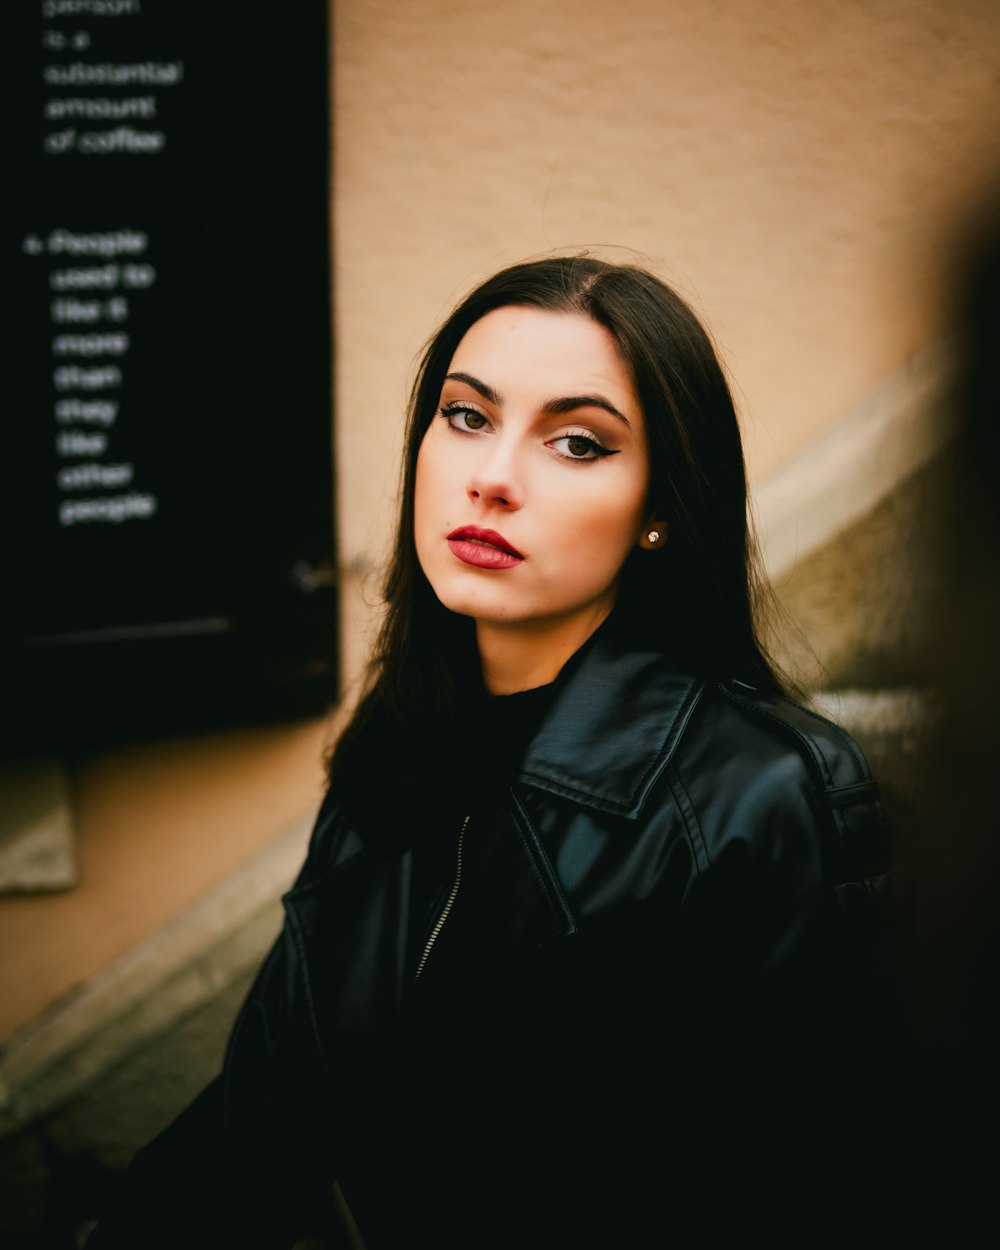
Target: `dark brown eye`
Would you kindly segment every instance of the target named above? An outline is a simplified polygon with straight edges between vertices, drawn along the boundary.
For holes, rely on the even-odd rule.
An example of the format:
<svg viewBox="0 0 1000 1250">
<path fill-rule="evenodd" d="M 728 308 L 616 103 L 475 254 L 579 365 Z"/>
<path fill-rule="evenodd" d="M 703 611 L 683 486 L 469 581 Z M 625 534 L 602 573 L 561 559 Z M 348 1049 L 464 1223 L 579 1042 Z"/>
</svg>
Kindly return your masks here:
<svg viewBox="0 0 1000 1250">
<path fill-rule="evenodd" d="M 617 451 L 604 447 L 593 438 L 580 434 L 565 434 L 554 439 L 548 445 L 561 457 L 568 460 L 575 460 L 579 462 L 592 462 L 607 456 L 617 454 Z"/>
<path fill-rule="evenodd" d="M 440 409 L 440 415 L 445 418 L 450 427 L 460 432 L 478 432 L 488 426 L 488 418 L 482 413 L 472 408 L 457 404 L 447 404 Z"/>
</svg>

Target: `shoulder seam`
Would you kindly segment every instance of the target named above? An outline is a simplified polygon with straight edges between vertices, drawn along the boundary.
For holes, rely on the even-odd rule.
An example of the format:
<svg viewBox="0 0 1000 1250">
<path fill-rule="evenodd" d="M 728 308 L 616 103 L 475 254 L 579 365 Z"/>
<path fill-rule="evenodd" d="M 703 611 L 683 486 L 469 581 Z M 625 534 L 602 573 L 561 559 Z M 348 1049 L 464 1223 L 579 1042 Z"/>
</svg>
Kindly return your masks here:
<svg viewBox="0 0 1000 1250">
<path fill-rule="evenodd" d="M 834 735 L 853 765 L 852 776 L 837 784 L 822 739 L 805 733 L 787 717 L 747 699 L 720 682 L 718 688 L 725 698 L 754 717 L 770 722 L 798 745 L 804 759 L 820 782 L 819 790 L 839 840 L 844 868 L 842 880 L 865 879 L 885 871 L 888 853 L 887 833 L 879 786 L 873 777 L 866 757 L 848 731 L 834 722 L 799 704 L 791 705 Z"/>
<path fill-rule="evenodd" d="M 858 745 L 847 731 L 832 721 L 801 705 L 796 705 L 802 713 L 836 735 L 842 747 L 849 752 L 854 763 L 858 779 L 847 786 L 836 784 L 827 758 L 818 739 L 805 734 L 787 718 L 744 697 L 729 688 L 725 683 L 720 682 L 716 685 L 726 698 L 755 717 L 775 724 L 781 732 L 795 740 L 809 759 L 813 761 L 823 783 L 824 793 L 831 794 L 856 791 L 859 799 L 865 797 L 861 792 L 875 785 L 867 762 Z"/>
</svg>

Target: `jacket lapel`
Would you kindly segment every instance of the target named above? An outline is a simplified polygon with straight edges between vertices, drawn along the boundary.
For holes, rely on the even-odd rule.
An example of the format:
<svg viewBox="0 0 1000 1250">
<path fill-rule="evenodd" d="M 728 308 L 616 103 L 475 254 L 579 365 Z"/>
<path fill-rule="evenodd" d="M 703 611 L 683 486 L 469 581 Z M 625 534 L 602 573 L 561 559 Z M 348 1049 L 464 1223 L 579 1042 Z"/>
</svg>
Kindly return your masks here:
<svg viewBox="0 0 1000 1250">
<path fill-rule="evenodd" d="M 703 682 L 689 675 L 673 671 L 661 653 L 618 650 L 611 635 L 601 630 L 572 669 L 527 752 L 519 778 L 522 785 L 551 792 L 593 808 L 635 820 L 648 793 L 672 755 L 703 690 Z"/>
</svg>

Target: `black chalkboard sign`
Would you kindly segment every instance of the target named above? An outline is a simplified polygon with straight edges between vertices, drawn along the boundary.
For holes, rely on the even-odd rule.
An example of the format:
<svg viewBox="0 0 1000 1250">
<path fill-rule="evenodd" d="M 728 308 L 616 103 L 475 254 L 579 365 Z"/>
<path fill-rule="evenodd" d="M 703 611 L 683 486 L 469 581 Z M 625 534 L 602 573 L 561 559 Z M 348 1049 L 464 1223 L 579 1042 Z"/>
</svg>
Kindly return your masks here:
<svg viewBox="0 0 1000 1250">
<path fill-rule="evenodd" d="M 2 662 L 4 751 L 67 751 L 149 737 L 304 717 L 323 712 L 337 696 L 337 625 L 332 486 L 328 47 L 327 0 L 300 0 L 283 8 L 254 0 L 18 0 L 22 10 L 8 61 L 19 109 L 7 220 L 13 222 L 8 366 L 17 403 L 8 415 L 2 526 L 6 567 Z"/>
</svg>

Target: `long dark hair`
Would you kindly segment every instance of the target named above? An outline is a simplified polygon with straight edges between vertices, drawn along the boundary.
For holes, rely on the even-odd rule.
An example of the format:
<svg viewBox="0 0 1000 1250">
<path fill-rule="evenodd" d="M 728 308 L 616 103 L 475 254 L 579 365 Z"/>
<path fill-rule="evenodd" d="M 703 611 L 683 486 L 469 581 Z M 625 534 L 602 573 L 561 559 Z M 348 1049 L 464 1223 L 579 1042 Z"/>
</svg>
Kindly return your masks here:
<svg viewBox="0 0 1000 1250">
<path fill-rule="evenodd" d="M 622 572 L 613 616 L 616 633 L 631 645 L 668 652 L 682 666 L 709 679 L 738 678 L 772 692 L 780 683 L 758 640 L 754 610 L 758 564 L 748 522 L 746 472 L 738 421 L 729 387 L 712 342 L 696 315 L 674 290 L 642 267 L 574 254 L 511 265 L 485 281 L 462 301 L 426 345 L 410 396 L 396 539 L 385 581 L 385 613 L 370 664 L 368 686 L 331 759 L 331 778 L 338 777 L 357 743 L 374 727 L 424 740 L 453 723 L 462 694 L 476 678 L 478 663 L 472 622 L 445 609 L 434 594 L 416 559 L 413 516 L 416 462 L 421 441 L 436 412 L 445 375 L 463 335 L 485 314 L 503 306 L 527 306 L 557 313 L 583 313 L 608 330 L 632 376 L 645 418 L 650 452 L 650 511 L 668 523 L 668 543 L 656 553 L 633 551 Z"/>
</svg>

